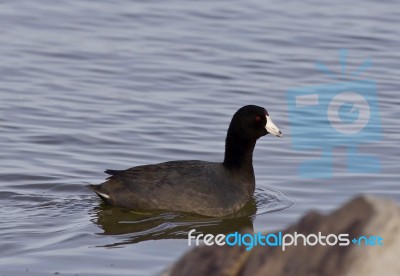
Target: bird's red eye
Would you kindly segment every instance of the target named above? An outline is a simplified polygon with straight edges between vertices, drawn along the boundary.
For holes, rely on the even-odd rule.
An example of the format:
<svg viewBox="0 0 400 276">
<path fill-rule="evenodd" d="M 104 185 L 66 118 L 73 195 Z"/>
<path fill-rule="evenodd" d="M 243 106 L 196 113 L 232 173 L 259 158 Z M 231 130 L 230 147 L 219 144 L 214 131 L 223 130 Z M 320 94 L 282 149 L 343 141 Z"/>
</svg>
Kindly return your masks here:
<svg viewBox="0 0 400 276">
<path fill-rule="evenodd" d="M 256 116 L 255 119 L 258 123 L 261 119 L 261 117 L 260 116 Z"/>
</svg>

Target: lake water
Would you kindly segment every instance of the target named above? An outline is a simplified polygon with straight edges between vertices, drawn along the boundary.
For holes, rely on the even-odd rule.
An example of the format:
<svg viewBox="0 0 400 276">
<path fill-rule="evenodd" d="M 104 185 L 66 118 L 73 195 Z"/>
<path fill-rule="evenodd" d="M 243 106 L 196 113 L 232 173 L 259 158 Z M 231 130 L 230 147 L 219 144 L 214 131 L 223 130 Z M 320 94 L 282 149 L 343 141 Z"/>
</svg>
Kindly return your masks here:
<svg viewBox="0 0 400 276">
<path fill-rule="evenodd" d="M 400 74 L 400 5 L 397 1 L 378 2 L 368 1 L 321 3 L 314 1 L 287 1 L 283 4 L 267 1 L 117 1 L 3 1 L 0 5 L 0 149 L 0 275 L 155 275 L 188 250 L 185 231 L 192 228 L 213 233 L 232 231 L 247 226 L 257 231 L 273 231 L 293 223 L 309 209 L 328 212 L 359 193 L 369 193 L 389 197 L 399 202 L 400 108 L 398 85 Z M 222 160 L 226 131 L 232 115 L 240 107 L 247 104 L 265 106 L 285 135 L 283 139 L 268 136 L 259 140 L 254 153 L 254 165 L 257 182 L 256 198 L 240 217 L 228 219 L 203 219 L 175 214 L 162 214 L 151 216 L 101 205 L 97 197 L 83 187 L 88 183 L 101 183 L 106 176 L 104 169 L 124 169 L 137 165 L 182 159 Z M 362 145 L 360 152 L 372 154 L 381 161 L 381 173 L 349 173 L 345 167 L 346 151 L 343 146 L 333 151 L 334 176 L 326 179 L 308 179 L 298 176 L 300 162 L 318 157 L 320 151 L 296 151 L 292 146 L 286 91 L 291 87 L 327 84 L 334 82 L 327 75 L 315 69 L 315 62 L 321 61 L 334 72 L 340 72 L 338 49 L 348 48 L 347 72 L 354 71 L 369 57 L 374 65 L 359 76 L 376 81 L 381 125 L 381 140 Z M 311 132 L 308 139 L 320 139 Z"/>
</svg>

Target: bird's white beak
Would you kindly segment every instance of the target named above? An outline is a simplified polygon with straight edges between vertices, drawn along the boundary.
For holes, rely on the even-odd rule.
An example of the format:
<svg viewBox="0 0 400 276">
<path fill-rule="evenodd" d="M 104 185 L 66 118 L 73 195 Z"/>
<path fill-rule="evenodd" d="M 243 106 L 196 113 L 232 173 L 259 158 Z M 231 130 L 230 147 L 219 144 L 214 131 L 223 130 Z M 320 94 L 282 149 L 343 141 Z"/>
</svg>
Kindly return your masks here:
<svg viewBox="0 0 400 276">
<path fill-rule="evenodd" d="M 283 135 L 282 133 L 277 126 L 276 126 L 268 115 L 266 115 L 266 120 L 267 122 L 265 128 L 267 131 L 267 132 L 272 134 L 278 137 L 282 137 Z"/>
</svg>

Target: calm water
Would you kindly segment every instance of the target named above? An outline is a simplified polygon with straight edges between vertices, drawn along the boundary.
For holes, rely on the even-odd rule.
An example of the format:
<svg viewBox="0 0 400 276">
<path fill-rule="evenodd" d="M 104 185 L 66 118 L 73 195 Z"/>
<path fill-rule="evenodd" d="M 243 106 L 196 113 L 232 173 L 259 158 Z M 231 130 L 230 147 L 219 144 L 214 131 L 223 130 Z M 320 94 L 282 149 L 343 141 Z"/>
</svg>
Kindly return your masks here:
<svg viewBox="0 0 400 276">
<path fill-rule="evenodd" d="M 399 182 L 400 128 L 398 122 L 400 115 L 399 79 L 400 5 L 394 1 L 381 4 L 370 1 L 358 1 L 350 6 L 344 1 L 322 5 L 314 1 L 286 1 L 284 7 L 265 1 L 119 1 L 116 5 L 105 1 L 3 1 L 0 5 L 0 145 L 1 149 L 0 170 L 0 275 L 51 275 L 58 272 L 63 275 L 141 275 L 156 274 L 186 251 L 185 231 L 192 228 L 213 233 L 233 231 L 247 226 L 257 231 L 272 231 L 292 223 L 308 210 L 330 211 L 357 193 L 371 193 L 390 197 L 400 202 Z M 254 163 L 258 187 L 255 198 L 239 217 L 224 220 L 199 218 L 174 214 L 161 214 L 153 216 L 102 206 L 97 198 L 82 186 L 87 183 L 101 183 L 105 177 L 104 169 L 122 169 L 137 165 L 177 159 L 200 159 L 215 161 L 222 160 L 226 129 L 233 113 L 245 104 L 257 104 L 267 107 L 276 124 L 283 130 L 285 136 L 282 140 L 268 136 L 259 141 L 255 150 Z M 328 77 L 314 68 L 315 61 L 324 62 L 334 73 L 340 70 L 337 52 L 340 48 L 348 48 L 348 70 L 354 70 L 368 57 L 374 64 L 362 76 L 377 81 L 383 140 L 362 146 L 361 151 L 379 157 L 382 167 L 381 174 L 349 174 L 344 165 L 346 153 L 344 148 L 334 149 L 334 177 L 329 179 L 302 179 L 297 174 L 299 162 L 318 156 L 319 151 L 301 152 L 292 150 L 285 91 L 290 87 L 333 82 Z"/>
</svg>

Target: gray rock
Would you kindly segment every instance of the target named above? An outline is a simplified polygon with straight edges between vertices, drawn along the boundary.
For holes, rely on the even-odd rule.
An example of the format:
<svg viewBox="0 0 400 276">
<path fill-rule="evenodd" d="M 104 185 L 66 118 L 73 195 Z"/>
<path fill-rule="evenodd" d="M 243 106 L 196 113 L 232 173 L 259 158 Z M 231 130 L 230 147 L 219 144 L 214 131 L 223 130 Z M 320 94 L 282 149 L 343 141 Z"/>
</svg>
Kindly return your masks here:
<svg viewBox="0 0 400 276">
<path fill-rule="evenodd" d="M 238 275 L 251 276 L 255 275 L 292 276 L 311 276 L 315 275 L 334 276 L 342 275 L 349 276 L 361 275 L 365 276 L 374 275 L 384 276 L 393 275 L 400 275 L 400 208 L 392 201 L 385 199 L 368 196 L 361 196 L 352 200 L 339 209 L 329 215 L 321 215 L 315 212 L 308 213 L 296 224 L 283 231 L 283 234 L 287 233 L 316 234 L 321 231 L 322 235 L 348 233 L 350 240 L 363 236 L 379 236 L 383 238 L 383 245 L 370 246 L 364 245 L 358 245 L 351 243 L 347 246 L 324 246 L 320 245 L 310 246 L 305 246 L 301 243 L 296 246 L 288 246 L 284 252 L 281 247 L 257 246 L 247 252 L 244 247 L 214 246 L 209 247 L 203 246 L 193 249 L 176 262 L 168 271 L 168 275 Z"/>
</svg>

